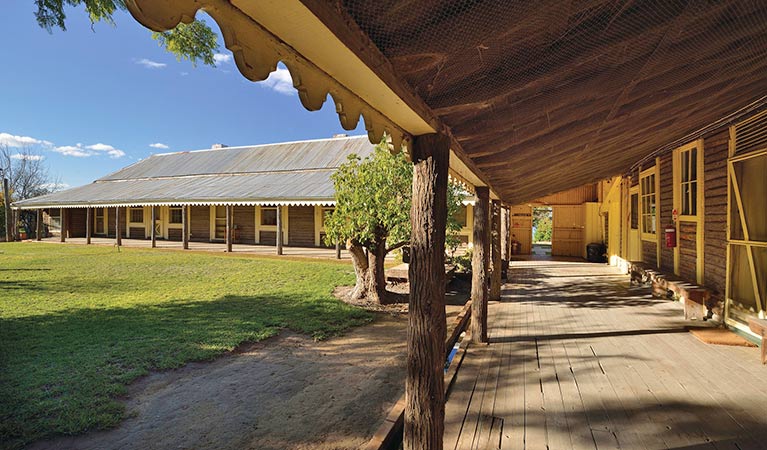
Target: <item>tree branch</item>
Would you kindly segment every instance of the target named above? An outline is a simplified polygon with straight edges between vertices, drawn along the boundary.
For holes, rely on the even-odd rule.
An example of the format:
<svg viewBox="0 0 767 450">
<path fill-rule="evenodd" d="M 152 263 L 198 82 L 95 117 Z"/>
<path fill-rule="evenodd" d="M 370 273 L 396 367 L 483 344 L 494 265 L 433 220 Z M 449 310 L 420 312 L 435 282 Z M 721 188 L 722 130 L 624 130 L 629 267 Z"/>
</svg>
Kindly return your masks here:
<svg viewBox="0 0 767 450">
<path fill-rule="evenodd" d="M 386 249 L 386 253 L 388 253 L 409 244 L 410 242 L 409 240 L 405 240 L 405 241 L 398 242 L 398 243 Z"/>
</svg>

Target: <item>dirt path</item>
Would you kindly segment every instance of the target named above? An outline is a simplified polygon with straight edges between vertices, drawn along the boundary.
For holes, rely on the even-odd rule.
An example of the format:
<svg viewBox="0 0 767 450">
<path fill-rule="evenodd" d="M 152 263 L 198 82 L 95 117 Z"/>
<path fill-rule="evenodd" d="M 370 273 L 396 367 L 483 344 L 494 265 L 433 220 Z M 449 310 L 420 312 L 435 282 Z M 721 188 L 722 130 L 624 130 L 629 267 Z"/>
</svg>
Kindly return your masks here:
<svg viewBox="0 0 767 450">
<path fill-rule="evenodd" d="M 342 337 L 320 342 L 286 332 L 275 338 L 253 345 L 241 352 L 225 356 L 209 363 L 192 363 L 178 370 L 152 374 L 133 385 L 125 405 L 131 417 L 114 429 L 35 443 L 34 449 L 199 449 L 351 449 L 364 444 L 380 424 L 394 401 L 398 399 L 403 390 L 406 317 L 382 314 L 374 323 L 354 330 Z"/>
</svg>

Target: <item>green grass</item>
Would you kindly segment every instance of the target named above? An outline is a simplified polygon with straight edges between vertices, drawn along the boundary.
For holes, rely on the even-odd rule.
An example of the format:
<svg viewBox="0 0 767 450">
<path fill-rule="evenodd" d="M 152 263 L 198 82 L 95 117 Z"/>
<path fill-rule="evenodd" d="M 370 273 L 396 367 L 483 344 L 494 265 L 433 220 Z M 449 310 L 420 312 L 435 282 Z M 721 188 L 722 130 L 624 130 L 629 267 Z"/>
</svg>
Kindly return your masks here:
<svg viewBox="0 0 767 450">
<path fill-rule="evenodd" d="M 370 321 L 372 315 L 338 301 L 330 294 L 334 286 L 354 283 L 351 265 L 328 261 L 304 261 L 129 249 L 119 252 L 114 248 L 25 243 L 0 245 L 0 447 L 18 447 L 38 438 L 59 434 L 72 434 L 115 426 L 126 414 L 118 398 L 126 393 L 127 384 L 152 370 L 176 368 L 190 361 L 208 360 L 245 342 L 265 339 L 285 328 L 322 339 Z"/>
</svg>

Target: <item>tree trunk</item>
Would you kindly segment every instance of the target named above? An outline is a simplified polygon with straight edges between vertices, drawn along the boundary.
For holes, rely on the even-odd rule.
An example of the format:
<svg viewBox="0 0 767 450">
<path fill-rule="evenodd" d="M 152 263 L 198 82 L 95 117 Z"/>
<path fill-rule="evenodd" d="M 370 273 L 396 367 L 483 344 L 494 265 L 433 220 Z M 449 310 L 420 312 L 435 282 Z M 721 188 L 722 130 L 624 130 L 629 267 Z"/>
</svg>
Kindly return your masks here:
<svg viewBox="0 0 767 450">
<path fill-rule="evenodd" d="M 501 252 L 500 246 L 501 242 L 500 235 L 501 235 L 500 222 L 501 209 L 499 201 L 495 200 L 492 202 L 491 217 L 491 244 L 492 252 L 491 279 L 489 296 L 489 300 L 495 301 L 500 300 L 501 296 Z"/>
<path fill-rule="evenodd" d="M 404 433 L 403 442 L 405 450 L 443 450 L 443 440 L 445 406 L 444 377 L 446 326 L 445 303 L 445 241 L 447 214 L 447 195 L 449 148 L 450 139 L 439 133 L 415 137 L 411 154 L 414 167 L 411 216 L 412 229 L 409 274 L 410 287 L 407 359 L 407 373 L 405 391 Z"/>
<path fill-rule="evenodd" d="M 369 270 L 368 283 L 368 297 L 369 301 L 379 304 L 385 303 L 386 291 L 386 286 L 384 262 L 386 254 L 386 239 L 379 239 L 372 250 L 368 252 L 368 264 Z"/>
<path fill-rule="evenodd" d="M 347 246 L 351 257 L 356 277 L 356 284 L 349 296 L 353 299 L 361 299 L 366 297 L 369 284 L 369 263 L 363 247 L 358 244 L 350 241 Z"/>
<path fill-rule="evenodd" d="M 487 308 L 488 294 L 487 271 L 489 263 L 489 232 L 488 221 L 489 189 L 485 187 L 476 187 L 477 198 L 474 209 L 473 252 L 472 266 L 471 309 L 471 335 L 473 343 L 487 343 Z"/>
</svg>

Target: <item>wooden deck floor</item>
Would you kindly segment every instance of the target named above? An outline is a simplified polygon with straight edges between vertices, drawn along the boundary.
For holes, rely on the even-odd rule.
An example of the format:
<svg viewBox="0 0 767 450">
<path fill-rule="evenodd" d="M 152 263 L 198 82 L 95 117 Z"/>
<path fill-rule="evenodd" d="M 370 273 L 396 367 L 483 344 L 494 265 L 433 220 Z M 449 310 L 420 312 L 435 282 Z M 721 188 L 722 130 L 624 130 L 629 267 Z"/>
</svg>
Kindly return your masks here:
<svg viewBox="0 0 767 450">
<path fill-rule="evenodd" d="M 628 277 L 607 266 L 583 263 L 548 261 L 513 262 L 511 276 L 514 283 L 505 285 L 503 300 L 489 306 L 489 346 L 470 346 L 446 404 L 445 449 L 758 449 L 767 449 L 767 367 L 760 365 L 757 348 L 704 345 L 684 329 L 695 322 L 683 322 L 681 304 L 650 298 L 648 288 L 629 287 Z"/>
</svg>

